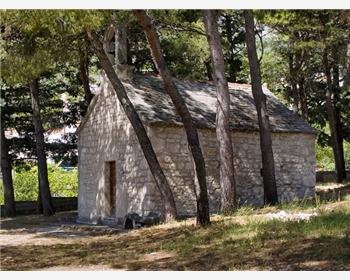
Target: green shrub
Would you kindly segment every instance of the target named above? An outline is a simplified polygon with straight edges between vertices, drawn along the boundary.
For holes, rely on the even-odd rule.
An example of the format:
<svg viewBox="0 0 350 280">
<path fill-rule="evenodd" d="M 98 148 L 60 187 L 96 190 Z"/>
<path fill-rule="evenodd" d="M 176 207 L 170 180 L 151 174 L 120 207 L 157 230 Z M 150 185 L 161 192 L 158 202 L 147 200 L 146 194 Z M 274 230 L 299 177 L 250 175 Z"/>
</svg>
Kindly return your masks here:
<svg viewBox="0 0 350 280">
<path fill-rule="evenodd" d="M 326 146 L 322 147 L 321 145 L 317 144 L 316 147 L 316 156 L 317 168 L 318 170 L 333 171 L 335 168 L 333 152 L 331 147 L 330 146 Z"/>
<path fill-rule="evenodd" d="M 317 169 L 320 170 L 331 171 L 335 170 L 334 158 L 333 151 L 331 146 L 326 146 L 322 147 L 321 145 L 317 144 L 316 147 L 316 155 Z M 344 141 L 344 153 L 346 169 L 350 171 L 350 142 L 348 142 Z"/>
<path fill-rule="evenodd" d="M 15 201 L 36 201 L 38 196 L 38 181 L 37 168 L 38 167 L 34 166 L 29 168 L 27 167 L 16 168 L 13 179 L 15 196 Z M 48 176 L 50 185 L 51 195 L 54 197 L 70 197 L 77 196 L 78 181 L 77 178 L 77 171 L 65 171 L 55 166 L 48 166 Z M 2 182 L 0 182 L 0 203 L 3 204 L 4 202 L 4 192 Z"/>
</svg>

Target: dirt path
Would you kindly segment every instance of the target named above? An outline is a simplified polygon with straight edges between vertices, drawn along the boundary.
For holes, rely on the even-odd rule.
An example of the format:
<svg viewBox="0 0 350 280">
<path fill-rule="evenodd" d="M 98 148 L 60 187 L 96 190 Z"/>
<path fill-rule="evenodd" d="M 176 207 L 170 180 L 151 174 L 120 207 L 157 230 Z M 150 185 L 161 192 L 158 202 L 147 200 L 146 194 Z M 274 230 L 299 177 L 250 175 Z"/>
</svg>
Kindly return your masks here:
<svg viewBox="0 0 350 280">
<path fill-rule="evenodd" d="M 5 252 L 6 248 L 25 248 L 28 246 L 51 248 L 56 245 L 61 246 L 67 246 L 75 244 L 86 244 L 99 237 L 122 233 L 124 230 L 111 228 L 106 226 L 92 226 L 75 223 L 77 214 L 75 210 L 71 212 L 60 212 L 49 218 L 36 215 L 21 216 L 14 218 L 1 219 L 0 224 L 0 251 Z M 69 265 L 55 266 L 45 267 L 39 270 L 58 271 L 95 271 L 116 270 L 107 265 Z M 12 257 L 3 257 L 0 263 L 11 262 Z M 0 264 L 0 269 L 2 269 Z"/>
<path fill-rule="evenodd" d="M 14 218 L 2 219 L 0 223 L 0 247 L 7 246 L 41 245 L 63 244 L 68 244 L 79 241 L 83 241 L 95 236 L 108 235 L 115 234 L 123 231 L 120 229 L 116 229 L 105 226 L 92 226 L 75 223 L 77 213 L 73 211 L 71 212 L 60 212 L 49 218 L 35 215 L 21 216 Z"/>
</svg>

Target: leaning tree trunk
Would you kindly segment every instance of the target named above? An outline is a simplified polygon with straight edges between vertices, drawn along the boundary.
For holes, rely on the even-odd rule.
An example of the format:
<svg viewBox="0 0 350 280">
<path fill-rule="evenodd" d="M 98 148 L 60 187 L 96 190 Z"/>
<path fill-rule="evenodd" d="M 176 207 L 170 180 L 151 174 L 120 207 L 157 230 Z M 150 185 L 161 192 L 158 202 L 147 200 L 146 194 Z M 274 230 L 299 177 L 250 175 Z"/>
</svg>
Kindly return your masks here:
<svg viewBox="0 0 350 280">
<path fill-rule="evenodd" d="M 231 101 L 224 67 L 224 61 L 217 21 L 217 12 L 212 10 L 204 10 L 203 13 L 204 20 L 208 41 L 210 47 L 213 70 L 214 81 L 217 89 L 217 103 L 216 126 L 216 134 L 219 147 L 220 169 L 221 206 L 221 212 L 228 213 L 235 209 L 236 205 L 235 193 L 236 195 L 235 187 L 233 153 L 230 126 L 230 105 Z"/>
<path fill-rule="evenodd" d="M 87 108 L 88 107 L 93 97 L 93 94 L 91 93 L 89 81 L 88 68 L 88 59 L 87 54 L 83 51 L 85 50 L 80 49 L 79 54 L 80 55 L 79 70 L 80 79 L 83 86 L 84 92 L 84 100 L 86 104 Z"/>
<path fill-rule="evenodd" d="M 262 158 L 262 171 L 264 186 L 265 203 L 274 204 L 278 203 L 277 186 L 276 186 L 274 161 L 272 145 L 271 132 L 266 102 L 266 97 L 262 90 L 260 71 L 260 68 L 257 56 L 255 39 L 254 22 L 253 12 L 250 10 L 245 10 L 244 13 L 246 33 L 246 40 L 249 62 L 253 96 L 258 116 L 260 139 L 260 143 Z"/>
<path fill-rule="evenodd" d="M 49 216 L 54 214 L 54 208 L 52 202 L 49 183 L 48 178 L 47 163 L 45 151 L 45 146 L 43 130 L 42 121 L 40 112 L 39 93 L 39 84 L 38 79 L 34 79 L 29 84 L 32 102 L 33 120 L 34 127 L 35 131 L 36 153 L 37 153 L 38 169 L 39 193 L 39 204 L 41 200 L 42 211 L 45 216 Z"/>
<path fill-rule="evenodd" d="M 1 169 L 4 191 L 4 215 L 7 217 L 12 217 L 16 215 L 15 204 L 13 184 L 12 177 L 12 169 L 11 162 L 8 149 L 8 141 L 5 136 L 3 125 L 3 122 L 1 125 Z"/>
<path fill-rule="evenodd" d="M 127 117 L 132 125 L 144 155 L 147 161 L 154 179 L 164 201 L 165 211 L 165 219 L 168 221 L 176 218 L 177 214 L 176 207 L 172 191 L 160 165 L 142 122 L 129 98 L 112 65 L 110 60 L 105 52 L 102 44 L 93 32 L 89 28 L 85 28 L 86 33 L 95 53 L 98 58 L 101 65 L 112 85 L 119 101 L 121 104 Z"/>
<path fill-rule="evenodd" d="M 201 148 L 197 131 L 185 102 L 179 92 L 172 79 L 171 74 L 166 64 L 161 48 L 159 38 L 151 19 L 144 10 L 138 10 L 133 13 L 138 19 L 146 35 L 151 51 L 154 62 L 162 78 L 165 90 L 169 95 L 174 105 L 177 112 L 181 118 L 185 129 L 190 150 L 194 164 L 196 199 L 197 197 L 197 223 L 203 226 L 210 224 L 209 211 L 208 195 L 207 191 L 205 163 Z"/>
<path fill-rule="evenodd" d="M 345 166 L 343 167 L 342 153 L 342 149 L 339 142 L 339 134 L 338 136 L 339 129 L 337 129 L 338 124 L 337 123 L 337 115 L 334 102 L 334 93 L 331 75 L 331 68 L 329 64 L 328 58 L 328 54 L 327 50 L 324 51 L 323 60 L 324 69 L 327 83 L 326 94 L 326 104 L 327 114 L 330 130 L 332 147 L 334 156 L 336 173 L 336 178 L 337 182 L 342 182 L 344 178 L 344 172 Z"/>
</svg>

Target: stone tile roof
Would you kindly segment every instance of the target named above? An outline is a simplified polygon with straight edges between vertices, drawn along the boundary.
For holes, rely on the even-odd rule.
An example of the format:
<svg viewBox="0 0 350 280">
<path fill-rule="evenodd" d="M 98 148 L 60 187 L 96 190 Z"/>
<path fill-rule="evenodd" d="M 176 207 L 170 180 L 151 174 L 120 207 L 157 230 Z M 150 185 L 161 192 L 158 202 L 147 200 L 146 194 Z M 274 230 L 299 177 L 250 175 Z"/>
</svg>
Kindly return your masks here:
<svg viewBox="0 0 350 280">
<path fill-rule="evenodd" d="M 133 84 L 124 83 L 124 85 L 129 97 L 134 105 L 144 123 L 150 125 L 182 125 L 181 119 L 177 114 L 169 96 L 164 92 L 161 79 L 155 76 L 143 75 L 135 75 Z M 183 97 L 198 128 L 215 128 L 216 118 L 216 93 L 215 86 L 211 83 L 194 82 L 175 80 L 175 84 Z M 231 121 L 230 125 L 232 130 L 258 130 L 258 124 L 256 111 L 250 85 L 229 83 L 229 88 L 231 95 Z M 283 105 L 267 88 L 262 89 L 266 95 L 271 127 L 274 132 L 282 132 L 315 133 L 315 130 L 310 127 L 306 121 Z"/>
</svg>

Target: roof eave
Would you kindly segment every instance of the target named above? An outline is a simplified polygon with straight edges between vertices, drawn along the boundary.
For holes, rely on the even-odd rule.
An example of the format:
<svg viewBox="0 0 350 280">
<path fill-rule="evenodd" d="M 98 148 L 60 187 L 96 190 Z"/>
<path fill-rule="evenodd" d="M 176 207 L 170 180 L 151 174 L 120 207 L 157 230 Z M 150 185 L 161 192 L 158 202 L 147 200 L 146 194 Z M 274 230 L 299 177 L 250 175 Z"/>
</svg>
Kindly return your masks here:
<svg viewBox="0 0 350 280">
<path fill-rule="evenodd" d="M 87 109 L 87 111 L 85 115 L 83 116 L 79 125 L 76 130 L 76 134 L 79 135 L 88 120 L 90 115 L 94 109 L 97 103 L 98 97 L 99 99 L 100 94 L 96 95 L 95 94 L 91 101 Z"/>
</svg>

